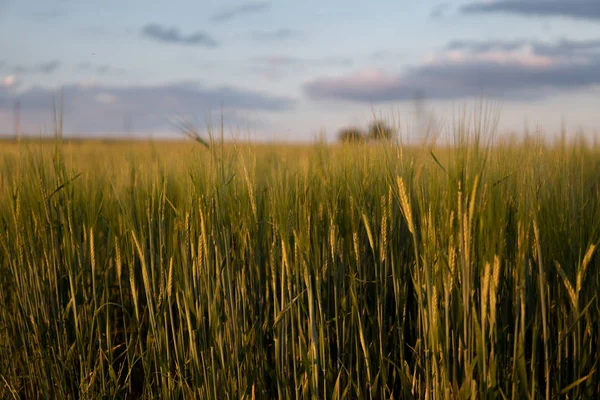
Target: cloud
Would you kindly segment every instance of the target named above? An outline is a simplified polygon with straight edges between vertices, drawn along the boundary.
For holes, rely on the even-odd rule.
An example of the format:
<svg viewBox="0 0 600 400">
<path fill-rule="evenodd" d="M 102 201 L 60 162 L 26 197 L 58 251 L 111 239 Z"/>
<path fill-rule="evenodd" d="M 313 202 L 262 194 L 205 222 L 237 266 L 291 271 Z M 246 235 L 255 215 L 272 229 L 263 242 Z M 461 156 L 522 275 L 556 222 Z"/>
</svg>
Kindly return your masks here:
<svg viewBox="0 0 600 400">
<path fill-rule="evenodd" d="M 236 7 L 222 11 L 213 15 L 211 19 L 215 22 L 223 22 L 228 21 L 239 16 L 255 13 L 263 12 L 270 8 L 270 2 L 264 2 L 250 1 L 242 4 Z"/>
<path fill-rule="evenodd" d="M 78 70 L 85 72 L 90 72 L 100 76 L 111 74 L 116 75 L 123 75 L 126 71 L 125 69 L 111 66 L 107 64 L 102 64 L 98 65 L 92 64 L 88 62 L 78 64 Z"/>
<path fill-rule="evenodd" d="M 597 0 L 572 0 L 568 1 L 560 0 L 501 0 L 497 1 L 476 2 L 465 5 L 460 8 L 463 13 L 506 13 L 530 16 L 559 16 L 572 18 L 593 20 L 600 19 L 600 2 Z"/>
<path fill-rule="evenodd" d="M 43 73 L 50 73 L 54 71 L 60 66 L 60 62 L 56 60 L 43 64 L 39 65 L 39 70 Z"/>
<path fill-rule="evenodd" d="M 600 54 L 600 39 L 577 40 L 561 39 L 554 43 L 550 43 L 528 40 L 516 40 L 506 41 L 498 40 L 480 41 L 462 40 L 450 42 L 445 48 L 449 50 L 457 50 L 466 51 L 472 54 L 491 52 L 493 51 L 508 52 L 515 51 L 523 48 L 530 47 L 533 53 L 545 56 L 556 57 L 590 56 L 596 54 Z"/>
<path fill-rule="evenodd" d="M 263 65 L 272 67 L 293 66 L 315 67 L 332 66 L 348 66 L 352 64 L 352 59 L 345 57 L 334 57 L 336 56 L 311 59 L 305 59 L 297 57 L 281 55 L 268 55 L 270 56 L 259 57 L 254 60 Z"/>
<path fill-rule="evenodd" d="M 157 24 L 151 23 L 142 28 L 141 34 L 149 39 L 161 42 L 186 45 L 193 45 L 211 47 L 216 47 L 219 43 L 206 33 L 198 31 L 187 36 L 182 35 L 177 28 L 166 28 Z"/>
<path fill-rule="evenodd" d="M 540 99 L 561 90 L 588 89 L 600 84 L 600 44 L 593 41 L 562 41 L 552 44 L 525 41 L 517 42 L 451 42 L 444 51 L 428 56 L 422 63 L 399 74 L 389 73 L 379 69 L 366 69 L 344 76 L 317 78 L 304 84 L 304 88 L 309 97 L 319 99 L 330 99 L 369 103 L 410 100 L 419 94 L 431 99 L 453 99 L 477 96 L 510 99 Z"/>
<path fill-rule="evenodd" d="M 250 34 L 251 38 L 258 41 L 268 41 L 289 39 L 295 37 L 299 36 L 300 32 L 292 29 L 286 28 L 279 29 L 266 31 L 257 31 Z"/>
<path fill-rule="evenodd" d="M 294 103 L 290 98 L 271 95 L 255 91 L 231 87 L 206 87 L 194 82 L 182 82 L 153 86 L 135 86 L 121 87 L 92 84 L 72 84 L 64 86 L 61 91 L 55 91 L 45 87 L 32 87 L 18 92 L 24 124 L 47 124 L 50 120 L 53 96 L 63 95 L 65 127 L 67 131 L 75 132 L 98 133 L 122 132 L 124 117 L 131 118 L 137 130 L 143 131 L 162 130 L 173 130 L 170 119 L 177 116 L 204 118 L 208 112 L 222 109 L 229 114 L 243 112 L 266 111 L 276 112 L 290 109 Z M 10 105 L 11 94 L 9 88 L 0 85 L 0 114 L 11 110 L 4 109 Z M 7 127 L 0 127 L 0 131 Z"/>
<path fill-rule="evenodd" d="M 14 66 L 14 72 L 22 74 L 31 73 L 49 74 L 57 70 L 62 64 L 57 60 L 53 60 L 48 62 L 29 67 L 21 65 Z"/>
<path fill-rule="evenodd" d="M 5 88 L 10 88 L 16 85 L 16 79 L 14 75 L 7 75 L 9 76 L 5 76 L 0 83 L 0 87 Z"/>
</svg>

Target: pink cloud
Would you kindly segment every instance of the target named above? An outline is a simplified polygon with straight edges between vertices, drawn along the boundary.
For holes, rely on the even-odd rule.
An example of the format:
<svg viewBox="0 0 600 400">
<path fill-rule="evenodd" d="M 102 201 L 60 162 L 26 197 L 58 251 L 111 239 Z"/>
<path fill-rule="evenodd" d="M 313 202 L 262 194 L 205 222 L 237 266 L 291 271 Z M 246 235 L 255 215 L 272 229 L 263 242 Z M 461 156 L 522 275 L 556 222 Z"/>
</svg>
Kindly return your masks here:
<svg viewBox="0 0 600 400">
<path fill-rule="evenodd" d="M 490 50 L 482 52 L 472 53 L 459 50 L 450 50 L 439 53 L 434 53 L 425 57 L 423 64 L 428 65 L 453 64 L 464 64 L 476 62 L 485 62 L 501 64 L 516 64 L 524 67 L 537 68 L 547 68 L 561 62 L 566 61 L 553 57 L 536 54 L 531 45 L 528 44 L 514 50 Z"/>
<path fill-rule="evenodd" d="M 391 85 L 396 85 L 400 84 L 400 80 L 398 76 L 386 73 L 386 72 L 380 69 L 372 68 L 374 69 L 363 69 L 347 76 L 333 77 L 328 77 L 320 78 L 314 81 L 315 84 L 319 84 L 328 88 L 341 88 L 358 89 L 366 87 L 369 87 L 375 90 L 379 88 L 387 87 Z"/>
<path fill-rule="evenodd" d="M 440 99 L 462 98 L 472 96 L 484 96 L 521 99 L 528 98 L 540 98 L 558 90 L 565 90 L 587 88 L 600 84 L 600 57 L 593 53 L 583 51 L 573 54 L 574 51 L 582 47 L 593 47 L 594 44 L 573 42 L 566 48 L 563 42 L 552 45 L 543 45 L 525 42 L 517 45 L 500 43 L 496 46 L 476 46 L 464 45 L 460 48 L 451 48 L 429 55 L 418 65 L 396 74 L 386 72 L 380 69 L 363 69 L 344 76 L 322 76 L 307 82 L 304 87 L 307 94 L 312 98 L 344 100 L 369 103 L 410 100 L 419 95 Z"/>
</svg>

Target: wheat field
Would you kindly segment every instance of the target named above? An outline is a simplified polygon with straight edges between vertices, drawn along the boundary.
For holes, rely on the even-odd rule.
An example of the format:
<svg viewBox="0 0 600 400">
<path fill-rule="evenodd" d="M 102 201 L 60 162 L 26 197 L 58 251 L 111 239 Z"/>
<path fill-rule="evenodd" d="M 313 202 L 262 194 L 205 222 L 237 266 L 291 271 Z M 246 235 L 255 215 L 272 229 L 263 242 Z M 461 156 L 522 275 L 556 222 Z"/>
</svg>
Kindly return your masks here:
<svg viewBox="0 0 600 400">
<path fill-rule="evenodd" d="M 325 399 L 592 398 L 600 396 L 600 301 L 597 296 L 600 285 L 600 148 L 581 139 L 548 144 L 536 138 L 488 142 L 473 124 L 457 124 L 450 145 L 404 145 L 397 143 L 278 145 L 211 142 L 209 148 L 193 142 L 26 141 L 0 144 L 0 398 L 107 399 L 111 398 L 222 399 L 313 398 Z"/>
</svg>

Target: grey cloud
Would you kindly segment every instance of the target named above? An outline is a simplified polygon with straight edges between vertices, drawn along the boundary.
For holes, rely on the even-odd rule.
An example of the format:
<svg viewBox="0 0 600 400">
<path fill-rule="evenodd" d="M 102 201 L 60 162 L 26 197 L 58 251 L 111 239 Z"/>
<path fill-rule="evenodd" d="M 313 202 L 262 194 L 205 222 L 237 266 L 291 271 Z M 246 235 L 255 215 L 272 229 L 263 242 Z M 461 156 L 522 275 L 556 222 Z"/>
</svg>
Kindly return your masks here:
<svg viewBox="0 0 600 400">
<path fill-rule="evenodd" d="M 249 14 L 263 12 L 270 8 L 270 2 L 264 2 L 250 1 L 242 4 L 236 7 L 214 14 L 211 19 L 216 22 L 223 22 L 228 21 L 239 16 Z"/>
<path fill-rule="evenodd" d="M 600 51 L 600 40 L 590 40 L 574 41 L 564 39 L 554 45 L 550 45 L 538 42 L 533 44 L 534 50 L 539 54 L 551 56 L 567 56 L 579 54 L 596 52 Z"/>
<path fill-rule="evenodd" d="M 526 46 L 530 46 L 535 54 L 556 57 L 566 57 L 579 54 L 585 54 L 592 55 L 597 52 L 600 52 L 600 39 L 578 40 L 561 39 L 555 43 L 550 43 L 528 40 L 515 40 L 507 41 L 497 40 L 483 41 L 461 40 L 450 42 L 445 49 L 454 50 L 465 50 L 472 54 L 481 53 L 492 51 L 513 51 Z"/>
<path fill-rule="evenodd" d="M 50 73 L 54 71 L 60 66 L 60 62 L 59 62 L 55 60 L 44 64 L 39 65 L 39 70 L 43 73 Z"/>
<path fill-rule="evenodd" d="M 311 59 L 305 59 L 291 56 L 275 55 L 267 56 L 256 58 L 255 61 L 266 66 L 272 67 L 293 66 L 315 67 L 334 66 L 349 66 L 353 62 L 351 58 L 343 57 L 334 57 L 336 56 Z"/>
<path fill-rule="evenodd" d="M 274 56 L 270 56 L 260 57 L 256 59 L 257 62 L 266 66 L 275 67 L 285 66 L 292 65 L 298 65 L 302 63 L 302 59 L 296 57 L 286 56 L 272 55 Z"/>
<path fill-rule="evenodd" d="M 456 40 L 449 43 L 446 48 L 450 50 L 465 50 L 476 53 L 491 51 L 508 51 L 515 50 L 530 42 L 524 40 L 502 41 L 499 40 L 495 41 L 482 41 L 460 40 Z"/>
<path fill-rule="evenodd" d="M 549 89 L 569 89 L 586 87 L 600 83 L 600 62 L 593 65 L 555 68 L 545 71 L 528 69 L 515 65 L 504 65 L 485 62 L 478 62 L 464 65 L 429 66 L 415 69 L 403 75 L 398 75 L 396 79 L 384 86 L 374 86 L 370 84 L 351 85 L 343 81 L 320 79 L 307 83 L 304 88 L 310 97 L 315 98 L 345 100 L 370 103 L 411 100 L 417 92 L 434 99 L 452 99 L 483 95 L 491 97 L 510 99 L 528 98 L 526 99 L 541 98 L 548 94 Z"/>
<path fill-rule="evenodd" d="M 199 31 L 186 36 L 180 33 L 180 31 L 176 28 L 166 28 L 153 23 L 147 25 L 142 29 L 141 34 L 149 39 L 161 42 L 168 43 L 188 45 L 194 45 L 210 47 L 216 47 L 219 43 L 206 33 Z"/>
<path fill-rule="evenodd" d="M 524 0 L 520 1 L 514 0 L 501 0 L 493 2 L 477 2 L 468 4 L 461 7 L 462 13 L 507 13 L 531 16 L 560 16 L 572 18 L 593 20 L 600 19 L 600 2 L 597 0 L 572 0 L 568 1 L 560 0 Z"/>
<path fill-rule="evenodd" d="M 111 66 L 107 64 L 102 64 L 98 65 L 87 62 L 78 64 L 78 70 L 85 72 L 89 72 L 97 75 L 102 76 L 110 74 L 117 75 L 121 75 L 125 73 L 125 69 Z"/>
<path fill-rule="evenodd" d="M 292 29 L 286 28 L 282 28 L 274 30 L 266 31 L 256 31 L 251 34 L 251 38 L 258 41 L 268 41 L 289 39 L 298 36 L 299 32 Z"/>
<path fill-rule="evenodd" d="M 600 55 L 595 52 L 600 46 L 596 41 L 562 41 L 552 45 L 533 42 L 532 47 L 536 55 L 546 54 L 555 57 L 561 54 L 570 55 L 577 51 L 580 57 L 574 62 L 565 61 L 557 62 L 546 65 L 527 65 L 512 61 L 496 62 L 482 58 L 467 59 L 463 62 L 429 63 L 409 69 L 402 74 L 389 75 L 383 74 L 365 77 L 355 75 L 338 78 L 319 78 L 306 83 L 304 89 L 310 98 L 344 100 L 369 103 L 411 100 L 417 92 L 431 99 L 454 99 L 475 96 L 484 96 L 511 100 L 524 99 L 539 99 L 560 91 L 579 89 L 590 89 L 600 84 Z M 495 49 L 514 50 L 520 48 L 516 42 L 453 42 L 448 47 L 454 49 L 465 49 L 472 52 L 483 52 Z"/>
<path fill-rule="evenodd" d="M 39 64 L 38 65 L 27 67 L 29 66 L 18 65 L 14 67 L 14 73 L 34 73 L 49 74 L 57 70 L 62 64 L 57 60 L 53 60 L 48 62 Z"/>
<path fill-rule="evenodd" d="M 289 109 L 295 104 L 290 98 L 271 95 L 255 91 L 229 87 L 208 88 L 193 82 L 183 82 L 154 86 L 136 86 L 124 87 L 69 85 L 63 87 L 61 91 L 56 91 L 43 87 L 33 87 L 18 93 L 24 121 L 47 121 L 51 113 L 53 96 L 62 96 L 64 100 L 64 117 L 67 130 L 81 132 L 121 132 L 123 128 L 123 119 L 126 115 L 133 120 L 137 130 L 168 130 L 173 129 L 169 119 L 175 116 L 204 117 L 207 112 L 218 110 L 222 107 L 228 113 L 252 111 L 269 111 L 276 112 Z M 8 88 L 0 87 L 0 114 L 9 104 L 10 94 Z"/>
</svg>

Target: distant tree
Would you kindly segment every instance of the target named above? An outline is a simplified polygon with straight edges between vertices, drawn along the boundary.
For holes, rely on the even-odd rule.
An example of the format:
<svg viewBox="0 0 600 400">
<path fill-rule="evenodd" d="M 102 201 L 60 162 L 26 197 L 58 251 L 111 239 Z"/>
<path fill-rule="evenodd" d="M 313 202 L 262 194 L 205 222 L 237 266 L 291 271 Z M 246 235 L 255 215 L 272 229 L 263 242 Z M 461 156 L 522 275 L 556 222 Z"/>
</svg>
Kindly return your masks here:
<svg viewBox="0 0 600 400">
<path fill-rule="evenodd" d="M 339 131 L 338 136 L 339 141 L 347 143 L 359 143 L 364 141 L 365 137 L 365 133 L 358 128 L 352 127 L 347 127 Z"/>
<path fill-rule="evenodd" d="M 375 120 L 370 124 L 368 132 L 368 138 L 371 140 L 391 140 L 394 136 L 394 131 L 385 121 L 379 120 Z"/>
</svg>

